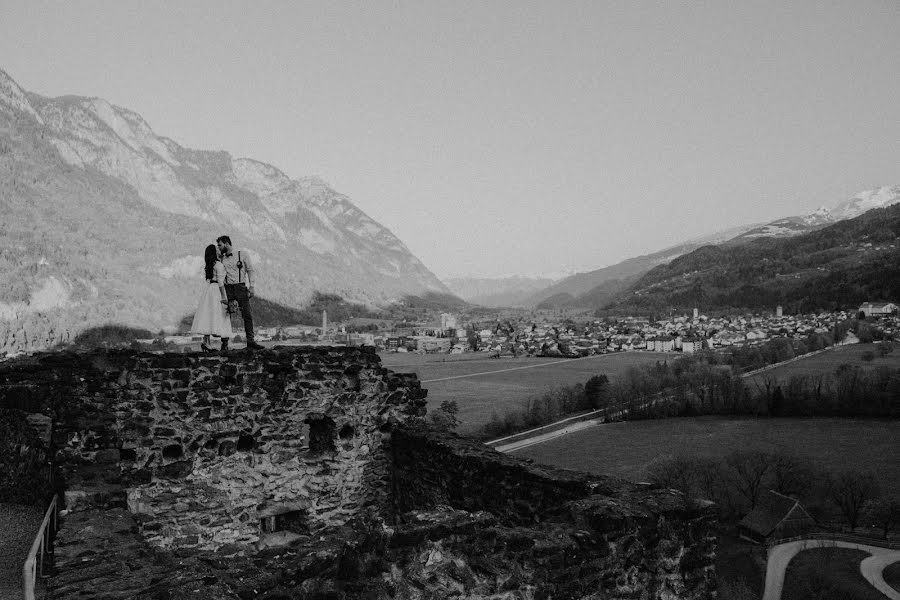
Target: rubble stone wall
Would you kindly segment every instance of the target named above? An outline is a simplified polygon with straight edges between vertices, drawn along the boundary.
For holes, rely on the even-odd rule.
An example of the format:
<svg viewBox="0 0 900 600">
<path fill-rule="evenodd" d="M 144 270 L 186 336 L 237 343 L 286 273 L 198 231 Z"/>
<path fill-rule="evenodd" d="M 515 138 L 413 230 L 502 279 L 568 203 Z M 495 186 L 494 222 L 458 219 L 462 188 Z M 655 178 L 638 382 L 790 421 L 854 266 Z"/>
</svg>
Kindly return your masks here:
<svg viewBox="0 0 900 600">
<path fill-rule="evenodd" d="M 535 465 L 497 452 L 477 442 L 452 435 L 408 429 L 395 432 L 391 445 L 394 455 L 395 510 L 402 515 L 409 543 L 417 543 L 418 556 L 433 564 L 432 572 L 422 574 L 440 582 L 446 592 L 457 589 L 483 571 L 486 559 L 498 576 L 481 582 L 485 597 L 510 589 L 509 585 L 534 590 L 536 597 L 591 598 L 705 599 L 715 597 L 716 581 L 713 564 L 716 550 L 715 517 L 711 502 L 693 500 L 676 491 L 635 484 L 615 478 Z M 427 515 L 438 505 L 450 514 L 476 515 L 470 521 L 478 524 L 463 535 L 449 531 L 446 522 Z M 416 574 L 420 561 L 412 559 L 401 571 Z"/>
<path fill-rule="evenodd" d="M 390 456 L 381 448 L 392 425 L 424 414 L 424 394 L 414 376 L 396 375 L 382 368 L 376 353 L 364 349 L 306 348 L 269 351 L 248 357 L 240 353 L 212 356 L 120 352 L 44 355 L 0 369 L 0 404 L 46 413 L 54 419 L 53 446 L 68 509 L 126 506 L 139 517 L 144 537 L 156 547 L 213 549 L 230 544 L 253 544 L 266 532 L 288 531 L 295 536 L 313 536 L 322 529 L 337 526 L 366 511 L 381 514 L 389 501 Z"/>
<path fill-rule="evenodd" d="M 543 467 L 495 451 L 478 442 L 425 427 L 425 392 L 414 375 L 399 375 L 382 368 L 377 354 L 362 349 L 305 347 L 219 355 L 144 354 L 127 351 L 42 355 L 0 364 L 0 409 L 32 413 L 9 423 L 32 423 L 45 434 L 27 440 L 48 439 L 66 509 L 55 545 L 54 600 L 121 599 L 213 600 L 358 598 L 418 600 L 453 597 L 492 600 L 583 599 L 709 600 L 716 597 L 714 516 L 711 507 L 673 492 L 602 476 Z"/>
</svg>

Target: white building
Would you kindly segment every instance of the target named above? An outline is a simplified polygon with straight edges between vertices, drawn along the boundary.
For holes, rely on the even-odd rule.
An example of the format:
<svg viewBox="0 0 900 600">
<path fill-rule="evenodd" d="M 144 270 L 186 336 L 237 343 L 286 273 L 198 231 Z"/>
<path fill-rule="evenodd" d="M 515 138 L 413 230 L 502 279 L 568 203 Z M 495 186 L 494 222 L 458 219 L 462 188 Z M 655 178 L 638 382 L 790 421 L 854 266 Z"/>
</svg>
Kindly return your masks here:
<svg viewBox="0 0 900 600">
<path fill-rule="evenodd" d="M 670 352 L 674 350 L 675 342 L 673 338 L 658 336 L 647 340 L 646 346 L 648 351 L 665 352 Z"/>
<path fill-rule="evenodd" d="M 858 310 L 864 314 L 866 318 L 877 316 L 889 315 L 898 312 L 898 306 L 893 303 L 880 303 L 866 302 L 861 304 Z"/>
<path fill-rule="evenodd" d="M 691 338 L 686 338 L 681 341 L 681 348 L 683 353 L 688 354 L 692 354 L 702 349 L 702 340 L 699 340 Z"/>
<path fill-rule="evenodd" d="M 449 352 L 451 348 L 451 342 L 450 338 L 441 338 L 430 336 L 418 336 L 415 338 L 417 351 L 429 353 L 432 352 Z"/>
</svg>

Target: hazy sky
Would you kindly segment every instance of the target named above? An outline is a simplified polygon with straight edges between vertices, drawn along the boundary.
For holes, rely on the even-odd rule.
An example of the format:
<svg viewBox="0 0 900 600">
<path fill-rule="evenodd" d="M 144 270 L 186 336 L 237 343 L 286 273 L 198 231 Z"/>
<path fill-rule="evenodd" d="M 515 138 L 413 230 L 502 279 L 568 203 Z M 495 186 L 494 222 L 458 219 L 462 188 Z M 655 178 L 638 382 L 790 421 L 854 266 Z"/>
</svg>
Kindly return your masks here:
<svg viewBox="0 0 900 600">
<path fill-rule="evenodd" d="M 677 2 L 371 1 L 361 2 L 52 2 L 0 0 L 0 66 L 26 89 L 49 96 L 71 94 L 102 97 L 141 113 L 155 131 L 191 148 L 222 150 L 272 163 L 291 176 L 318 175 L 393 232 L 439 276 L 537 274 L 593 269 L 734 225 L 767 220 L 832 205 L 864 189 L 900 183 L 900 4 L 897 0 Z"/>
</svg>

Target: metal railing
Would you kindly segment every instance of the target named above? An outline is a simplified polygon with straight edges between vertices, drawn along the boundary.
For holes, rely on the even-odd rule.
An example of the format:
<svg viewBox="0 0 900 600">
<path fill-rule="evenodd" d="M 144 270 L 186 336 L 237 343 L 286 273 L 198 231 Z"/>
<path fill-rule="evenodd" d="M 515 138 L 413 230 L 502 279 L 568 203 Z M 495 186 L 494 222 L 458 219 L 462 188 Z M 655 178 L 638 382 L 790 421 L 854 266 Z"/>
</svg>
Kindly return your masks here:
<svg viewBox="0 0 900 600">
<path fill-rule="evenodd" d="M 33 544 L 23 567 L 23 588 L 25 600 L 35 600 L 35 591 L 37 578 L 43 576 L 45 568 L 50 562 L 52 552 L 51 543 L 56 532 L 58 524 L 57 501 L 58 496 L 54 495 L 44 517 Z"/>
</svg>

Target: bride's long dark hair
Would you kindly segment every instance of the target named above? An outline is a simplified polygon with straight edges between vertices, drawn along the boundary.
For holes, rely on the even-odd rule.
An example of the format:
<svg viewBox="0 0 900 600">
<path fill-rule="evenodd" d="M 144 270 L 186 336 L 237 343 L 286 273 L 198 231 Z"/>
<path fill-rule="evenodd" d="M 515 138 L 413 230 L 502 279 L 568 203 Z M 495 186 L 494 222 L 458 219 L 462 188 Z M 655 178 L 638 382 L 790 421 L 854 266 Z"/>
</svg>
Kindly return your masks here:
<svg viewBox="0 0 900 600">
<path fill-rule="evenodd" d="M 214 266 L 218 259 L 217 250 L 215 245 L 210 244 L 206 247 L 204 259 L 205 259 L 205 278 L 211 281 L 214 277 Z"/>
</svg>

